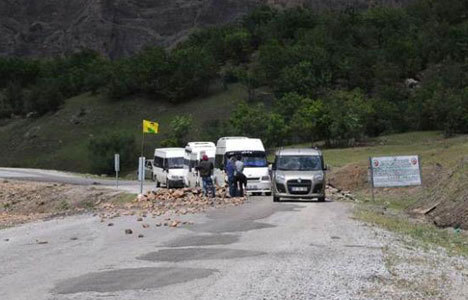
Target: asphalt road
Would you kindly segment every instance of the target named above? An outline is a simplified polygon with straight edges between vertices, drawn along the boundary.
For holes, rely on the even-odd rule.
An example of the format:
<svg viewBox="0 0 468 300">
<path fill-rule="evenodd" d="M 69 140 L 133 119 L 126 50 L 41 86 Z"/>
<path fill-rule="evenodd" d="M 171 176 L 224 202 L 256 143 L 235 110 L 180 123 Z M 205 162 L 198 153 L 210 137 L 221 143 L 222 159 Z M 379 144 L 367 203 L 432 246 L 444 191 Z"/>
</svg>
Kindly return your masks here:
<svg viewBox="0 0 468 300">
<path fill-rule="evenodd" d="M 33 169 L 15 168 L 0 168 L 0 178 L 8 179 L 32 181 L 43 182 L 53 182 L 78 185 L 96 185 L 102 187 L 116 189 L 116 183 L 115 179 L 105 179 L 93 176 L 89 176 L 52 170 Z M 139 193 L 140 189 L 140 184 L 138 181 L 126 180 L 119 180 L 119 189 L 132 193 Z M 154 183 L 150 181 L 146 181 L 144 185 L 144 190 L 150 190 L 154 187 Z"/>
<path fill-rule="evenodd" d="M 180 228 L 154 227 L 161 219 L 148 217 L 142 222 L 150 224 L 150 228 L 143 228 L 134 216 L 124 216 L 110 220 L 114 227 L 96 217 L 86 215 L 29 224 L 14 228 L 0 230 L 0 300 L 40 299 L 221 299 L 421 299 L 393 297 L 391 291 L 380 294 L 368 294 L 384 285 L 382 280 L 391 276 L 385 265 L 383 248 L 395 242 L 386 235 L 381 236 L 373 229 L 350 218 L 350 204 L 336 202 L 314 203 L 274 203 L 268 197 L 254 197 L 242 206 L 214 210 L 206 214 L 178 217 L 196 223 Z M 133 229 L 133 235 L 124 234 L 125 229 Z"/>
</svg>

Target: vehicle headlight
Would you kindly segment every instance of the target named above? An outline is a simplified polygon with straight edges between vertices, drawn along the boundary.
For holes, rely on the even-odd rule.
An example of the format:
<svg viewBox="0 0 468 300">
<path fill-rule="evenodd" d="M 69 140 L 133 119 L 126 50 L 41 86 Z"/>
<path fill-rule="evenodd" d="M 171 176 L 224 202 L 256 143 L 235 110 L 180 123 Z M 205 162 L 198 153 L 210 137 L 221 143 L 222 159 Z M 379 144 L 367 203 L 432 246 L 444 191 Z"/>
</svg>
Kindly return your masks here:
<svg viewBox="0 0 468 300">
<path fill-rule="evenodd" d="M 270 181 L 270 177 L 268 176 L 264 176 L 260 179 L 263 181 Z"/>
<path fill-rule="evenodd" d="M 318 174 L 320 175 L 315 175 L 314 178 L 315 181 L 322 181 L 324 178 L 322 174 Z"/>
<path fill-rule="evenodd" d="M 276 177 L 275 177 L 277 182 L 284 182 L 285 180 L 285 176 L 283 175 L 276 175 Z"/>
</svg>

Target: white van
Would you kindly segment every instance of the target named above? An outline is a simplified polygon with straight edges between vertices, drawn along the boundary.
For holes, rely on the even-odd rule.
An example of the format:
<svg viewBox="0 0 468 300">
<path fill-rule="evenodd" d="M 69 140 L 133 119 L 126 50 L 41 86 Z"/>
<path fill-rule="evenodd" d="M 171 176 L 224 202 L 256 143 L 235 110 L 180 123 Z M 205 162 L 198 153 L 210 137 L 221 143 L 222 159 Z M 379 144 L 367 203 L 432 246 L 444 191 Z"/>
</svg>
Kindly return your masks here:
<svg viewBox="0 0 468 300">
<path fill-rule="evenodd" d="M 225 186 L 227 182 L 226 174 L 224 170 L 227 160 L 233 156 L 240 156 L 244 164 L 244 173 L 247 178 L 247 192 L 250 194 L 260 194 L 271 195 L 271 184 L 265 150 L 262 142 L 260 139 L 256 139 L 244 137 L 223 137 L 218 140 L 216 148 L 215 167 L 215 183 L 219 186 Z"/>
<path fill-rule="evenodd" d="M 216 147 L 213 142 L 189 142 L 185 148 L 184 163 L 184 177 L 185 185 L 189 187 L 200 187 L 200 178 L 198 172 L 196 168 L 204 155 L 206 154 L 210 161 L 214 162 Z"/>
<path fill-rule="evenodd" d="M 153 171 L 153 179 L 156 183 L 156 186 L 159 187 L 163 184 L 168 188 L 179 187 L 184 187 L 184 160 L 185 148 L 159 148 L 155 150 L 154 154 Z"/>
</svg>

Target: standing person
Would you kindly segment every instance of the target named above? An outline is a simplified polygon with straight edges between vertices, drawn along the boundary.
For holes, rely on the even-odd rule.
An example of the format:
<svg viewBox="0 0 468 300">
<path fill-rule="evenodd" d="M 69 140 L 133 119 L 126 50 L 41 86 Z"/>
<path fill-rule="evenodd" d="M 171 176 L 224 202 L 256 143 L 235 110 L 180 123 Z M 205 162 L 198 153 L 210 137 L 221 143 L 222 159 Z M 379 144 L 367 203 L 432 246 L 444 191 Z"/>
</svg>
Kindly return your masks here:
<svg viewBox="0 0 468 300">
<path fill-rule="evenodd" d="M 203 185 L 203 191 L 205 196 L 209 196 L 208 192 L 211 192 L 211 196 L 215 198 L 215 190 L 213 182 L 211 177 L 213 172 L 214 167 L 212 162 L 210 162 L 207 155 L 206 154 L 202 156 L 202 160 L 197 168 L 202 179 Z"/>
<path fill-rule="evenodd" d="M 244 197 L 244 187 L 246 187 L 247 181 L 246 177 L 243 173 L 244 169 L 244 164 L 242 160 L 241 156 L 238 156 L 235 162 L 235 184 L 238 188 L 238 193 L 236 194 L 240 197 Z"/>
<path fill-rule="evenodd" d="M 235 169 L 236 171 L 235 164 L 235 156 L 233 156 L 227 160 L 226 167 L 226 173 L 228 177 L 228 179 L 229 193 L 230 197 L 236 197 L 237 191 L 237 187 L 235 177 Z"/>
</svg>

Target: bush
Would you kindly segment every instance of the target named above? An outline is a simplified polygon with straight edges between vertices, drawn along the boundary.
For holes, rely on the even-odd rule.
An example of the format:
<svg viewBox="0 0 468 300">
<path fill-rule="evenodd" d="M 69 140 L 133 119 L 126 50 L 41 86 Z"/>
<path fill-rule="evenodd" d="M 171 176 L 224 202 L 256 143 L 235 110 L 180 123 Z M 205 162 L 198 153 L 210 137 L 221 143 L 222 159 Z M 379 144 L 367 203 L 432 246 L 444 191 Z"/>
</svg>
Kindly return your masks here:
<svg viewBox="0 0 468 300">
<path fill-rule="evenodd" d="M 188 135 L 192 126 L 192 117 L 188 115 L 184 116 L 177 116 L 170 122 L 171 133 L 169 137 L 165 139 L 161 142 L 161 146 L 166 147 L 181 147 L 185 145 L 189 140 Z"/>
<path fill-rule="evenodd" d="M 114 133 L 106 133 L 97 137 L 91 138 L 88 145 L 89 158 L 91 162 L 91 172 L 97 174 L 114 174 L 114 154 L 120 154 L 121 172 L 129 171 L 137 165 L 137 151 L 135 139 L 133 135 L 124 133 L 112 132 Z"/>
</svg>

